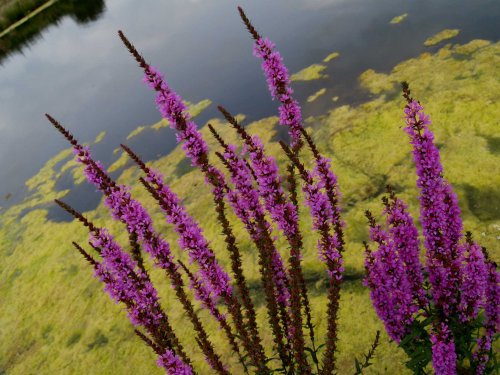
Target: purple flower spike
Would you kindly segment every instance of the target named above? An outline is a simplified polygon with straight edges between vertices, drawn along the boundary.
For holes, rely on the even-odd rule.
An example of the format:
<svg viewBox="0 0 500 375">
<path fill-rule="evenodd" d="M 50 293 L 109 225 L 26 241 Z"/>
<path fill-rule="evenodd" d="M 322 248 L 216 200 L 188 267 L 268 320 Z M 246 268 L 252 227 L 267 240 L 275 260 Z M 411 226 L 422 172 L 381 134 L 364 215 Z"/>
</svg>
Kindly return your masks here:
<svg viewBox="0 0 500 375">
<path fill-rule="evenodd" d="M 387 224 L 389 228 L 388 236 L 392 239 L 394 248 L 393 251 L 397 252 L 399 258 L 399 262 L 404 266 L 404 271 L 406 279 L 410 286 L 413 302 L 422 308 L 428 301 L 423 286 L 423 278 L 422 267 L 419 258 L 419 248 L 420 242 L 418 238 L 418 231 L 408 211 L 407 205 L 401 200 L 392 195 L 390 202 L 386 201 L 387 203 L 385 211 L 387 216 Z"/>
<path fill-rule="evenodd" d="M 182 148 L 187 156 L 191 161 L 192 165 L 198 167 L 204 172 L 206 183 L 212 186 L 213 193 L 216 199 L 222 199 L 224 195 L 224 191 L 226 184 L 223 172 L 208 163 L 208 146 L 197 129 L 196 124 L 192 121 L 186 107 L 182 101 L 181 97 L 172 90 L 159 72 L 148 64 L 144 67 L 145 73 L 144 81 L 157 92 L 156 101 L 158 109 L 164 118 L 168 120 L 171 125 L 176 131 L 176 138 L 178 142 L 183 142 Z"/>
<path fill-rule="evenodd" d="M 269 90 L 273 98 L 277 99 L 281 104 L 279 108 L 280 118 L 280 123 L 289 127 L 289 133 L 292 140 L 292 147 L 301 143 L 302 122 L 302 116 L 300 107 L 297 101 L 292 98 L 293 90 L 290 85 L 290 81 L 287 69 L 279 52 L 274 50 L 275 46 L 271 41 L 266 38 L 259 38 L 255 41 L 254 48 L 254 52 L 255 56 L 262 59 L 262 69 L 267 79 Z"/>
<path fill-rule="evenodd" d="M 496 264 L 489 260 L 486 262 L 487 274 L 485 297 L 485 305 L 486 327 L 486 331 L 484 335 L 478 339 L 477 349 L 473 356 L 478 363 L 477 374 L 482 374 L 489 359 L 489 352 L 491 349 L 494 337 L 500 330 L 500 275 L 497 270 Z"/>
<path fill-rule="evenodd" d="M 144 274 L 136 271 L 136 262 L 131 258 L 129 254 L 123 251 L 106 229 L 99 229 L 91 234 L 90 239 L 90 243 L 97 248 L 101 249 L 100 253 L 103 259 L 103 263 L 96 267 L 96 276 L 102 281 L 106 283 L 105 289 L 110 295 L 114 299 L 118 302 L 128 303 L 128 314 L 131 321 L 134 325 L 141 325 L 153 331 L 158 329 L 165 318 L 161 310 L 157 293 L 152 284 Z"/>
<path fill-rule="evenodd" d="M 190 287 L 194 290 L 195 298 L 201 302 L 202 306 L 210 312 L 215 318 L 218 322 L 226 321 L 226 316 L 219 311 L 216 307 L 216 299 L 213 293 L 210 289 L 206 288 L 206 284 L 202 282 L 201 278 L 197 275 L 193 273 Z"/>
<path fill-rule="evenodd" d="M 483 301 L 487 286 L 488 268 L 481 247 L 476 243 L 471 241 L 470 244 L 468 241 L 464 246 L 464 250 L 467 254 L 463 271 L 463 276 L 461 290 L 461 296 L 459 307 L 461 320 L 464 322 L 475 319 L 479 311 L 479 309 L 483 307 Z"/>
<path fill-rule="evenodd" d="M 166 215 L 167 221 L 175 226 L 175 230 L 179 237 L 178 241 L 180 248 L 188 252 L 191 262 L 196 262 L 200 268 L 200 273 L 201 279 L 205 286 L 209 287 L 215 298 L 222 295 L 228 295 L 232 294 L 232 289 L 229 276 L 218 263 L 212 250 L 203 234 L 202 230 L 181 204 L 179 199 L 175 193 L 163 182 L 163 176 L 153 169 L 147 168 L 147 174 L 146 181 L 153 184 L 156 192 L 161 200 L 161 206 Z"/>
<path fill-rule="evenodd" d="M 374 223 L 370 215 L 370 238 L 379 245 L 377 251 L 372 254 L 370 259 L 366 262 L 367 272 L 367 278 L 366 283 L 371 287 L 371 298 L 376 309 L 378 316 L 382 320 L 389 335 L 393 340 L 399 343 L 404 336 L 408 333 L 408 327 L 414 319 L 414 315 L 417 311 L 418 307 L 414 302 L 411 287 L 406 275 L 403 263 L 396 252 L 395 243 L 390 238 L 388 234 L 379 226 Z"/>
<path fill-rule="evenodd" d="M 335 235 L 329 234 L 333 218 L 333 211 L 327 195 L 322 189 L 324 185 L 322 181 L 314 182 L 314 172 L 304 171 L 303 178 L 305 182 L 303 189 L 307 206 L 309 206 L 313 220 L 313 228 L 321 233 L 322 237 L 318 244 L 319 258 L 327 264 L 329 275 L 340 282 L 342 279 L 342 274 L 344 270 L 342 257 L 339 251 L 341 245 L 336 233 Z"/>
<path fill-rule="evenodd" d="M 440 323 L 439 325 L 431 335 L 432 349 L 432 363 L 436 375 L 456 375 L 456 357 L 454 341 L 451 333 L 448 327 L 445 323 Z"/>
<path fill-rule="evenodd" d="M 496 264 L 489 260 L 487 264 L 488 272 L 488 276 L 486 290 L 486 302 L 485 311 L 488 323 L 496 332 L 500 332 L 500 275 L 497 269 Z"/>
<path fill-rule="evenodd" d="M 158 366 L 164 368 L 168 375 L 192 375 L 193 373 L 192 368 L 184 363 L 183 361 L 170 350 L 166 350 L 165 353 L 160 356 L 157 362 Z"/>
<path fill-rule="evenodd" d="M 145 249 L 152 257 L 157 265 L 164 269 L 176 269 L 177 265 L 174 263 L 169 244 L 159 235 L 154 230 L 151 217 L 140 203 L 132 198 L 127 187 L 123 185 L 118 185 L 113 182 L 106 173 L 102 165 L 99 161 L 94 161 L 87 147 L 83 147 L 77 144 L 74 148 L 74 151 L 77 156 L 77 161 L 84 165 L 84 172 L 88 181 L 95 185 L 106 197 L 105 202 L 106 206 L 110 209 L 114 218 L 121 221 L 127 225 L 127 229 L 130 233 L 134 233 L 143 244 Z"/>
<path fill-rule="evenodd" d="M 146 66 L 144 81 L 148 86 L 157 91 L 156 101 L 158 109 L 164 118 L 168 120 L 171 125 L 177 132 L 176 138 L 178 142 L 184 141 L 183 148 L 187 156 L 191 159 L 193 166 L 202 166 L 207 157 L 208 147 L 197 128 L 196 124 L 190 120 L 190 116 L 185 105 L 182 101 L 181 97 L 171 89 L 160 73 L 154 67 Z"/>
<path fill-rule="evenodd" d="M 337 203 L 341 195 L 338 186 L 337 179 L 336 175 L 332 172 L 331 167 L 331 160 L 323 156 L 319 156 L 317 160 L 314 169 L 314 175 L 318 178 L 319 182 L 319 186 L 327 191 L 332 191 L 334 194 Z M 334 226 L 339 225 L 340 227 L 344 227 L 344 223 L 340 217 L 340 208 L 338 204 L 332 204 L 331 207 L 332 214 L 331 217 L 331 224 Z"/>
<path fill-rule="evenodd" d="M 282 180 L 275 159 L 265 154 L 263 144 L 261 140 L 258 136 L 254 136 L 246 143 L 246 148 L 249 153 L 250 159 L 257 178 L 257 184 L 259 191 L 259 195 L 263 198 L 266 209 L 290 242 L 298 232 L 298 220 L 297 211 L 294 205 L 288 200 L 282 187 Z"/>
<path fill-rule="evenodd" d="M 458 241 L 461 237 L 462 224 L 456 196 L 448 183 L 443 177 L 443 170 L 438 149 L 434 143 L 434 134 L 429 130 L 430 118 L 423 112 L 423 108 L 417 101 L 411 100 L 405 109 L 406 131 L 410 137 L 414 149 L 413 154 L 418 176 L 417 185 L 421 191 L 420 199 L 421 205 L 421 219 L 427 252 L 429 277 L 432 287 L 433 298 L 447 316 L 452 314 L 457 303 L 461 273 L 461 264 L 463 260 L 463 247 L 458 245 Z"/>
<path fill-rule="evenodd" d="M 271 238 L 271 228 L 265 219 L 265 213 L 259 199 L 259 194 L 252 184 L 252 175 L 247 165 L 244 160 L 236 154 L 236 146 L 232 145 L 228 145 L 223 155 L 232 175 L 231 179 L 236 189 L 229 191 L 230 198 L 234 211 L 248 229 L 255 241 L 261 241 L 263 237 Z M 272 276 L 274 284 L 276 288 L 276 299 L 278 303 L 289 306 L 290 294 L 287 287 L 288 283 L 284 265 L 280 255 L 273 242 L 271 258 Z M 259 228 L 259 222 L 267 224 L 265 228 Z"/>
</svg>

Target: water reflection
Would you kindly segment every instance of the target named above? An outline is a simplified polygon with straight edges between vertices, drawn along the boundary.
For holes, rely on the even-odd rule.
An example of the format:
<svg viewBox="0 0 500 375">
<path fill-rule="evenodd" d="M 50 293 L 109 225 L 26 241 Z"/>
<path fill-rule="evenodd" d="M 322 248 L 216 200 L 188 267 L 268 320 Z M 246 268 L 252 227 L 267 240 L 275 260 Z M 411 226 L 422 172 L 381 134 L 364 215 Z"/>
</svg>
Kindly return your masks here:
<svg viewBox="0 0 500 375">
<path fill-rule="evenodd" d="M 31 19 L 0 38 L 0 66 L 7 57 L 14 53 L 22 52 L 24 48 L 34 44 L 40 39 L 43 31 L 49 26 L 54 24 L 58 25 L 63 17 L 68 16 L 80 24 L 84 24 L 98 19 L 105 12 L 105 4 L 104 0 L 59 0 Z"/>
<path fill-rule="evenodd" d="M 42 117 L 47 111 L 61 121 L 83 142 L 93 140 L 99 132 L 106 131 L 107 135 L 101 143 L 92 147 L 95 156 L 108 166 L 119 158 L 111 152 L 121 142 L 127 142 L 148 160 L 167 154 L 177 144 L 170 129 L 143 132 L 129 142 L 125 138 L 135 127 L 156 123 L 159 118 L 151 91 L 140 83 L 141 73 L 116 36 L 117 29 L 124 29 L 148 60 L 165 73 L 169 82 L 184 98 L 193 102 L 211 98 L 213 104 L 196 119 L 199 126 L 216 115 L 215 104 L 222 104 L 234 113 L 244 113 L 249 121 L 276 114 L 276 103 L 271 101 L 257 60 L 251 56 L 251 40 L 242 26 L 233 3 L 226 0 L 195 1 L 177 0 L 108 0 L 74 1 L 68 17 L 59 16 L 56 27 L 48 27 L 20 54 L 11 54 L 0 69 L 0 206 L 8 206 L 22 200 L 26 193 L 24 182 L 39 171 L 46 161 L 67 145 Z M 341 56 L 327 63 L 327 78 L 308 82 L 293 82 L 297 99 L 304 104 L 304 117 L 323 113 L 334 106 L 362 103 L 368 94 L 359 89 L 358 76 L 368 68 L 385 73 L 398 63 L 424 52 L 435 52 L 440 46 L 426 47 L 422 44 L 429 37 L 446 28 L 458 28 L 462 31 L 452 42 L 462 44 L 475 38 L 498 41 L 500 30 L 497 26 L 499 2 L 490 0 L 464 0 L 458 8 L 453 0 L 403 2 L 396 0 L 369 1 L 365 0 L 276 0 L 240 0 L 241 4 L 261 31 L 276 43 L 292 74 L 314 63 L 321 63 L 330 53 L 339 52 Z M 77 185 L 68 202 L 80 208 L 93 208 L 100 197 L 82 185 Z M 410 14 L 400 25 L 389 25 L 391 18 L 406 13 Z M 324 88 L 326 93 L 309 104 L 305 99 Z M 56 188 L 66 188 L 70 182 L 63 180 Z M 92 23 L 80 24 L 90 20 L 97 20 Z"/>
</svg>

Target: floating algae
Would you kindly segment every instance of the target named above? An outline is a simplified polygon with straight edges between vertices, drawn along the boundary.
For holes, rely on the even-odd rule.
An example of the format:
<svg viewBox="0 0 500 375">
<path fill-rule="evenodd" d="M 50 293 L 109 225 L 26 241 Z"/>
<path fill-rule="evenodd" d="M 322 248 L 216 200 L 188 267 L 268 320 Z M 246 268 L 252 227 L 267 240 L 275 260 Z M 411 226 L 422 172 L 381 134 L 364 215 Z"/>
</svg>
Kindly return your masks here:
<svg viewBox="0 0 500 375">
<path fill-rule="evenodd" d="M 398 24 L 402 22 L 408 15 L 408 13 L 404 13 L 391 19 L 390 24 Z"/>
<path fill-rule="evenodd" d="M 458 29 L 445 29 L 431 37 L 427 39 L 424 43 L 425 46 L 432 46 L 437 44 L 444 40 L 447 40 L 453 38 L 459 34 L 460 30 Z"/>
<path fill-rule="evenodd" d="M 326 66 L 321 64 L 313 64 L 305 68 L 294 74 L 290 77 L 291 81 L 309 81 L 316 80 L 327 77 L 323 72 L 326 68 Z"/>
</svg>

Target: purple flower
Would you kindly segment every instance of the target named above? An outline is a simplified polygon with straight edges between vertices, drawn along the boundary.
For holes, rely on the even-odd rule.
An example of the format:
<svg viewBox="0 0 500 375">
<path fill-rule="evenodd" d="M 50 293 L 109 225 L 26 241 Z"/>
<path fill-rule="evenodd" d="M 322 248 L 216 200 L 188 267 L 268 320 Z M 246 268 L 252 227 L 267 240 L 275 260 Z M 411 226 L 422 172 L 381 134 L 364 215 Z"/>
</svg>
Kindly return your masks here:
<svg viewBox="0 0 500 375">
<path fill-rule="evenodd" d="M 343 265 L 343 261 L 339 249 L 341 245 L 339 240 L 337 234 L 330 234 L 333 220 L 333 211 L 327 195 L 322 189 L 324 185 L 322 181 L 318 182 L 314 182 L 314 173 L 305 171 L 303 191 L 305 194 L 306 205 L 309 206 L 313 220 L 313 228 L 320 232 L 322 237 L 318 242 L 319 258 L 327 264 L 329 276 L 339 281 L 342 279 L 342 274 L 344 270 Z"/>
<path fill-rule="evenodd" d="M 147 181 L 154 184 L 156 192 L 161 200 L 161 206 L 166 215 L 167 221 L 174 225 L 176 233 L 179 235 L 178 243 L 180 248 L 188 252 L 191 262 L 196 262 L 200 268 L 200 275 L 204 285 L 209 288 L 215 299 L 221 295 L 231 295 L 232 289 L 229 276 L 218 263 L 212 250 L 203 234 L 202 230 L 181 204 L 179 199 L 175 193 L 163 181 L 163 176 L 153 169 L 147 168 Z"/>
<path fill-rule="evenodd" d="M 418 176 L 417 185 L 421 189 L 420 200 L 421 219 L 427 252 L 427 266 L 432 287 L 432 293 L 435 303 L 443 310 L 446 315 L 450 315 L 457 306 L 461 273 L 461 264 L 463 260 L 463 247 L 458 245 L 458 241 L 461 237 L 462 224 L 455 194 L 448 183 L 443 177 L 443 170 L 438 149 L 434 143 L 434 136 L 428 127 L 430 123 L 429 116 L 425 115 L 422 107 L 417 101 L 411 100 L 405 109 L 406 131 L 410 137 L 414 149 L 413 154 Z"/>
<path fill-rule="evenodd" d="M 455 351 L 455 347 L 453 337 L 448 327 L 445 323 L 439 323 L 430 337 L 432 344 L 432 363 L 436 375 L 456 375 L 456 361 L 457 359 Z"/>
<path fill-rule="evenodd" d="M 146 66 L 144 81 L 150 87 L 157 91 L 156 101 L 158 109 L 164 118 L 168 120 L 171 125 L 177 132 L 176 136 L 178 142 L 184 141 L 183 148 L 187 156 L 191 159 L 193 166 L 203 166 L 208 150 L 208 146 L 203 139 L 194 122 L 190 121 L 190 116 L 185 105 L 182 101 L 181 97 L 171 89 L 160 73 L 154 67 Z"/>
<path fill-rule="evenodd" d="M 247 165 L 243 159 L 236 154 L 236 145 L 227 146 L 223 156 L 231 172 L 231 179 L 235 189 L 228 192 L 228 198 L 236 215 L 240 218 L 251 235 L 254 241 L 261 241 L 266 238 L 270 243 L 271 259 L 272 277 L 276 290 L 276 299 L 278 303 L 289 305 L 290 294 L 287 286 L 288 282 L 284 266 L 281 257 L 272 240 L 271 233 L 271 227 L 265 218 L 265 214 L 262 206 L 259 200 L 259 194 L 252 184 L 252 175 Z"/>
<path fill-rule="evenodd" d="M 95 271 L 96 276 L 104 283 L 106 292 L 117 302 L 122 302 L 126 304 L 129 318 L 134 325 L 143 326 L 151 332 L 158 332 L 166 318 L 161 309 L 157 292 L 145 274 L 139 270 L 135 261 L 131 258 L 129 254 L 123 251 L 106 229 L 96 229 L 90 236 L 90 241 L 91 245 L 99 249 L 103 259 L 102 263 L 96 264 Z"/>
<path fill-rule="evenodd" d="M 210 312 L 215 319 L 219 322 L 226 322 L 226 316 L 219 311 L 216 306 L 216 297 L 212 291 L 212 290 L 206 287 L 206 282 L 205 284 L 197 274 L 193 274 L 190 286 L 194 290 L 195 298 L 201 302 L 202 306 Z"/>
<path fill-rule="evenodd" d="M 408 283 L 411 291 L 413 302 L 422 307 L 428 302 L 423 286 L 423 275 L 419 257 L 420 250 L 419 249 L 420 242 L 418 238 L 418 231 L 407 209 L 407 205 L 401 200 L 393 196 L 389 202 L 388 200 L 385 212 L 387 216 L 388 235 L 393 243 L 393 250 L 398 257 L 398 261 L 404 268 L 404 276 Z"/>
<path fill-rule="evenodd" d="M 279 109 L 280 117 L 280 123 L 289 127 L 289 133 L 292 140 L 292 145 L 299 144 L 302 130 L 302 119 L 301 110 L 298 102 L 291 97 L 293 91 L 291 87 L 287 69 L 283 63 L 280 53 L 274 50 L 275 46 L 271 41 L 266 38 L 259 38 L 255 41 L 254 48 L 254 54 L 263 60 L 262 64 L 262 68 L 267 79 L 268 86 L 272 96 L 274 98 L 281 102 Z"/>
<path fill-rule="evenodd" d="M 164 118 L 168 120 L 171 125 L 176 131 L 176 138 L 178 142 L 183 142 L 182 147 L 186 155 L 191 161 L 193 166 L 199 167 L 205 174 L 205 182 L 211 185 L 216 199 L 222 199 L 226 185 L 223 173 L 213 166 L 208 163 L 208 146 L 204 140 L 195 123 L 190 120 L 190 116 L 185 105 L 182 101 L 181 97 L 171 89 L 160 73 L 148 64 L 145 68 L 145 73 L 144 82 L 146 83 L 157 92 L 156 101 L 158 109 Z"/>
<path fill-rule="evenodd" d="M 157 361 L 158 366 L 164 368 L 168 375 L 192 375 L 193 373 L 192 368 L 184 363 L 178 356 L 176 356 L 172 350 L 167 349 L 159 358 Z"/>
<path fill-rule="evenodd" d="M 286 197 L 285 193 L 282 186 L 282 180 L 275 159 L 265 154 L 263 144 L 261 140 L 258 136 L 253 136 L 245 145 L 250 157 L 251 163 L 257 177 L 257 184 L 259 195 L 263 198 L 266 210 L 270 213 L 271 217 L 283 232 L 291 244 L 294 237 L 298 232 L 298 217 L 296 208 Z"/>
<path fill-rule="evenodd" d="M 487 281 L 485 295 L 486 298 L 485 303 L 485 313 L 487 320 L 487 325 L 492 328 L 493 332 L 500 332 L 500 275 L 497 269 L 496 264 L 491 261 L 487 261 Z"/>
<path fill-rule="evenodd" d="M 377 242 L 379 248 L 374 253 L 369 255 L 365 264 L 367 269 L 367 277 L 365 282 L 370 287 L 371 291 L 370 295 L 376 310 L 379 317 L 384 323 L 386 329 L 391 339 L 399 343 L 404 336 L 408 333 L 409 326 L 414 319 L 414 315 L 418 309 L 418 305 L 414 303 L 411 285 L 407 277 L 404 265 L 396 249 L 397 243 L 379 226 L 371 222 L 370 236 L 373 241 Z"/>
<path fill-rule="evenodd" d="M 475 242 L 468 242 L 464 245 L 464 250 L 467 254 L 465 258 L 465 263 L 462 274 L 460 302 L 459 305 L 460 317 L 463 322 L 465 322 L 476 318 L 480 308 L 483 307 L 485 293 L 487 285 L 488 269 L 481 247 Z"/>
<path fill-rule="evenodd" d="M 338 188 L 337 178 L 331 169 L 331 160 L 323 156 L 319 155 L 316 160 L 316 164 L 314 168 L 314 174 L 317 178 L 319 182 L 319 186 L 327 192 L 332 192 L 334 196 L 335 202 L 330 202 L 331 208 L 331 225 L 335 226 L 339 226 L 341 229 L 344 225 L 344 223 L 340 217 L 340 207 L 337 203 L 341 196 L 340 192 Z M 330 197 L 327 198 L 330 200 Z"/>
<path fill-rule="evenodd" d="M 500 275 L 497 271 L 496 264 L 491 261 L 486 261 L 486 272 L 485 303 L 484 310 L 485 308 L 486 324 L 485 322 L 486 329 L 484 335 L 478 339 L 476 351 L 474 353 L 474 358 L 478 364 L 476 370 L 477 374 L 482 374 L 489 359 L 489 354 L 495 334 L 500 331 Z"/>
<path fill-rule="evenodd" d="M 131 198 L 129 188 L 123 185 L 118 185 L 113 182 L 106 173 L 101 163 L 93 160 L 88 148 L 77 145 L 74 147 L 74 151 L 77 156 L 77 161 L 81 163 L 85 166 L 84 170 L 87 180 L 93 184 L 106 196 L 105 201 L 106 206 L 110 209 L 114 218 L 123 222 L 127 227 L 128 233 L 134 233 L 142 243 L 145 249 L 152 257 L 157 265 L 164 269 L 176 269 L 168 242 L 163 239 L 160 235 L 156 233 L 153 227 L 152 220 L 147 212 L 139 202 Z"/>
</svg>

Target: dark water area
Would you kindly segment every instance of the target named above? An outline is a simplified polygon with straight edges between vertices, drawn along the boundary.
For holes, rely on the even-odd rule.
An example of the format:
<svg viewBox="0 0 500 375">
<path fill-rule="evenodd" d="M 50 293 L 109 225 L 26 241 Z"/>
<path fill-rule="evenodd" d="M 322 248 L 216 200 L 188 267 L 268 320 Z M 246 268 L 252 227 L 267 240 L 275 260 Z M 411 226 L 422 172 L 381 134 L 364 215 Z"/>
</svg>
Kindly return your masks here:
<svg viewBox="0 0 500 375">
<path fill-rule="evenodd" d="M 168 154 L 176 144 L 173 132 L 169 129 L 146 131 L 127 142 L 126 137 L 135 127 L 156 123 L 161 118 L 154 104 L 154 93 L 141 82 L 142 74 L 117 37 L 116 30 L 122 29 L 149 61 L 163 72 L 171 86 L 185 99 L 194 102 L 208 98 L 214 103 L 195 120 L 200 126 L 218 114 L 214 105 L 221 104 L 232 112 L 246 114 L 248 121 L 276 114 L 277 103 L 271 100 L 257 59 L 252 56 L 252 42 L 236 11 L 236 4 L 243 6 L 258 30 L 275 42 L 291 73 L 323 60 L 330 53 L 339 51 L 340 57 L 326 64 L 328 78 L 307 82 L 293 82 L 297 98 L 303 105 L 304 117 L 320 114 L 333 107 L 345 104 L 355 105 L 367 100 L 368 94 L 359 89 L 358 76 L 368 68 L 385 73 L 398 63 L 426 51 L 433 52 L 442 46 L 425 47 L 423 43 L 429 37 L 446 28 L 460 29 L 460 34 L 450 42 L 464 43 L 477 38 L 498 41 L 499 35 L 500 2 L 486 0 L 444 1 L 352 0 L 290 0 L 285 1 L 243 0 L 238 3 L 226 0 L 195 1 L 177 0 L 107 0 L 88 22 L 76 22 L 74 16 L 62 15 L 50 26 L 45 26 L 22 52 L 12 53 L 3 60 L 0 69 L 0 206 L 7 206 L 23 199 L 26 194 L 25 181 L 39 170 L 47 160 L 68 146 L 59 134 L 46 121 L 43 114 L 48 112 L 58 119 L 82 142 L 90 142 L 102 131 L 108 132 L 103 141 L 93 147 L 93 154 L 108 166 L 119 156 L 111 151 L 124 141 L 147 160 Z M 56 188 L 74 188 L 66 200 L 82 211 L 94 208 L 101 198 L 94 188 L 84 184 L 73 187 L 69 176 L 63 176 Z M 306 98 L 321 88 L 327 88 L 326 94 L 311 103 L 306 103 Z M 410 14 L 400 25 L 389 25 L 390 19 L 404 13 Z M 331 102 L 334 96 L 339 96 L 338 102 Z M 51 217 L 57 218 L 56 212 L 51 210 Z"/>
</svg>

